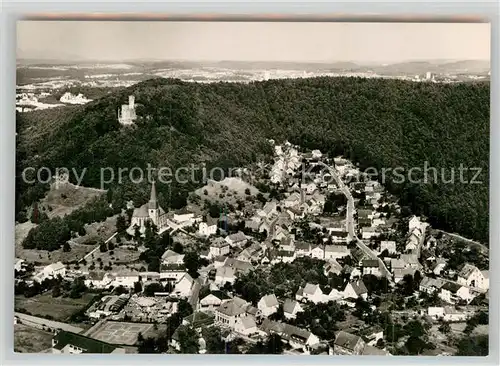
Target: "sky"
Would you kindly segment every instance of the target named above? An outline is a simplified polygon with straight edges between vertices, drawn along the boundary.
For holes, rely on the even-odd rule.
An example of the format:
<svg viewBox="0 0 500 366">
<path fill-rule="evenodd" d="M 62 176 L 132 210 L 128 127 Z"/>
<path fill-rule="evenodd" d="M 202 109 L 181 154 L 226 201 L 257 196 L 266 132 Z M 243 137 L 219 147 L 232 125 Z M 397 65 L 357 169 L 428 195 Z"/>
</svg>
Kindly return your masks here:
<svg viewBox="0 0 500 366">
<path fill-rule="evenodd" d="M 138 59 L 182 60 L 199 61 L 270 61 L 325 62 L 348 61 L 362 63 L 389 63 L 418 60 L 490 60 L 490 23 L 319 23 L 299 22 L 294 23 L 276 22 L 136 22 L 114 21 L 26 21 L 17 23 L 17 58 L 37 58 L 63 60 L 81 60 L 124 61 Z"/>
</svg>

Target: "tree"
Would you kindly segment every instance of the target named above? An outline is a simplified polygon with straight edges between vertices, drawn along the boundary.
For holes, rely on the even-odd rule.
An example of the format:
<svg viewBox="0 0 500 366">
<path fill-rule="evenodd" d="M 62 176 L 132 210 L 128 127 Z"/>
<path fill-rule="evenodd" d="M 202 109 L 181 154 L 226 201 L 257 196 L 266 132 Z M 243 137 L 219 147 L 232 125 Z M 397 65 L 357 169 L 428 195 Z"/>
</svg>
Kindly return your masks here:
<svg viewBox="0 0 500 366">
<path fill-rule="evenodd" d="M 190 251 L 185 254 L 184 259 L 184 263 L 188 272 L 193 278 L 197 278 L 198 276 L 198 269 L 200 266 L 200 259 L 199 254 L 193 251 Z"/>
<path fill-rule="evenodd" d="M 207 353 L 214 354 L 221 354 L 225 353 L 225 343 L 222 339 L 222 334 L 220 328 L 215 326 L 204 328 L 202 331 L 203 337 L 206 343 L 206 349 Z"/>
<path fill-rule="evenodd" d="M 126 218 L 122 215 L 119 215 L 117 218 L 116 225 L 116 229 L 119 235 L 125 232 L 127 228 Z"/>
<path fill-rule="evenodd" d="M 106 244 L 103 242 L 102 241 L 99 245 L 99 249 L 101 253 L 102 251 L 102 253 L 107 252 L 108 249 Z"/>
<path fill-rule="evenodd" d="M 71 251 L 71 247 L 68 242 L 65 242 L 63 245 L 63 252 L 69 252 Z"/>
<path fill-rule="evenodd" d="M 421 353 L 426 347 L 427 346 L 425 341 L 424 341 L 419 337 L 414 336 L 410 336 L 405 345 L 407 349 L 409 354 L 413 355 L 417 355 Z"/>
<path fill-rule="evenodd" d="M 457 346 L 458 349 L 457 356 L 488 356 L 489 352 L 489 343 L 488 335 L 480 335 L 473 337 L 467 336 L 460 340 Z"/>
<path fill-rule="evenodd" d="M 61 294 L 61 290 L 59 284 L 60 283 L 56 283 L 53 288 L 52 291 L 52 297 L 59 297 Z"/>
<path fill-rule="evenodd" d="M 193 328 L 186 326 L 182 326 L 178 329 L 178 333 L 180 348 L 180 352 L 184 354 L 197 354 L 199 350 L 198 336 L 196 332 Z"/>
<path fill-rule="evenodd" d="M 281 336 L 275 333 L 272 333 L 268 338 L 266 346 L 267 352 L 267 353 L 272 354 L 282 354 L 283 350 L 283 345 L 282 341 Z"/>
<path fill-rule="evenodd" d="M 182 244 L 178 243 L 180 242 L 175 242 L 173 246 L 173 251 L 175 251 L 177 253 L 182 254 L 184 249 L 183 248 Z"/>
<path fill-rule="evenodd" d="M 184 318 L 192 314 L 193 313 L 193 309 L 192 307 L 186 299 L 182 299 L 178 301 L 177 313 L 181 316 L 179 317 Z"/>
<path fill-rule="evenodd" d="M 113 251 L 115 249 L 115 245 L 110 241 L 108 244 L 108 250 Z M 110 254 L 113 255 L 113 253 Z"/>
<path fill-rule="evenodd" d="M 143 290 L 144 295 L 149 297 L 154 296 L 154 293 L 159 292 L 163 292 L 163 286 L 161 283 L 155 282 L 153 283 L 147 284 L 144 288 L 144 292 Z"/>
<path fill-rule="evenodd" d="M 140 293 L 142 291 L 142 287 L 141 282 L 138 281 L 134 283 L 134 293 Z"/>
<path fill-rule="evenodd" d="M 439 328 L 438 330 L 442 333 L 445 334 L 449 334 L 451 331 L 451 327 L 449 323 L 443 323 Z"/>
</svg>

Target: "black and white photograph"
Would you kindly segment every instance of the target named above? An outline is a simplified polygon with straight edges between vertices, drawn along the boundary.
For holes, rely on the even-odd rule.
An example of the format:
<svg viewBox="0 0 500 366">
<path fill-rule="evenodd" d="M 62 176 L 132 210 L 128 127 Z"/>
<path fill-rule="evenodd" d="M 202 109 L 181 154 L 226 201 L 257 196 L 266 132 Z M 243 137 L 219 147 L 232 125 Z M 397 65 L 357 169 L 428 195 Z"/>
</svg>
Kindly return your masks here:
<svg viewBox="0 0 500 366">
<path fill-rule="evenodd" d="M 14 352 L 19 353 L 78 354 L 167 354 L 375 356 L 487 356 L 489 352 L 489 196 L 491 23 L 454 22 L 236 21 L 18 20 L 16 26 L 16 95 L 15 250 L 14 265 Z"/>
</svg>

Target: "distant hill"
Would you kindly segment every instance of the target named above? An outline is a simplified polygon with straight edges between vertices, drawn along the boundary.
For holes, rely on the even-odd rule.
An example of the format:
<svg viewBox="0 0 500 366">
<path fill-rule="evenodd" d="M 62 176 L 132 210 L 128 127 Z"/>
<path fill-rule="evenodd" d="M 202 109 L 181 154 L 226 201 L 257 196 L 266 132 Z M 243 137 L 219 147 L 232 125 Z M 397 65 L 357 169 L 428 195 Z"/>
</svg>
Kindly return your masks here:
<svg viewBox="0 0 500 366">
<path fill-rule="evenodd" d="M 100 187 L 100 167 L 125 168 L 155 166 L 179 167 L 206 163 L 208 168 L 215 166 L 226 167 L 242 166 L 269 156 L 272 151 L 266 139 L 287 140 L 308 148 L 318 148 L 333 155 L 342 154 L 359 163 L 361 167 L 390 168 L 403 167 L 406 173 L 412 167 L 423 167 L 427 160 L 429 166 L 446 169 L 447 179 L 454 168 L 457 175 L 459 166 L 482 168 L 482 184 L 408 183 L 399 184 L 390 174 L 383 183 L 416 213 L 426 214 L 433 225 L 484 242 L 488 241 L 489 112 L 490 88 L 488 83 L 452 84 L 417 83 L 392 80 L 318 77 L 309 79 L 272 80 L 247 84 L 226 83 L 200 84 L 164 79 L 152 79 L 112 93 L 81 107 L 16 115 L 18 131 L 16 210 L 18 214 L 45 194 L 46 187 L 24 185 L 19 178 L 23 167 L 67 167 L 87 170 L 83 182 L 85 186 Z M 201 186 L 195 184 L 159 185 L 157 189 L 161 207 L 182 207 L 189 192 Z M 139 203 L 147 202 L 148 184 L 136 185 L 125 179 L 123 184 L 110 184 L 110 188 L 117 203 L 132 199 Z M 116 111 L 129 94 L 135 94 L 139 118 L 136 128 L 122 128 L 117 121 Z M 44 131 L 44 138 L 30 138 L 30 132 L 36 124 L 37 131 Z"/>
</svg>

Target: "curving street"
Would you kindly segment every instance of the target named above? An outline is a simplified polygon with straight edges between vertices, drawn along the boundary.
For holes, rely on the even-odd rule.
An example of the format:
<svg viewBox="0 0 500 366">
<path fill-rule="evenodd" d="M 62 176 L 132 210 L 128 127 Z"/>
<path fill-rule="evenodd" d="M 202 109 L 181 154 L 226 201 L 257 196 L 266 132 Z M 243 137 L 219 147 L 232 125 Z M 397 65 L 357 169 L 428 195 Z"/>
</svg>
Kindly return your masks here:
<svg viewBox="0 0 500 366">
<path fill-rule="evenodd" d="M 338 175 L 337 171 L 333 168 L 322 162 L 319 162 L 320 165 L 328 169 L 329 173 L 333 176 L 337 184 L 347 199 L 347 207 L 346 220 L 349 237 L 350 240 L 354 240 L 359 248 L 366 254 L 371 258 L 378 261 L 382 275 L 386 277 L 391 281 L 392 276 L 390 272 L 387 268 L 382 260 L 378 258 L 377 254 L 362 242 L 358 237 L 355 231 L 355 226 L 354 215 L 355 211 L 354 200 L 351 193 L 348 188 Z"/>
</svg>

